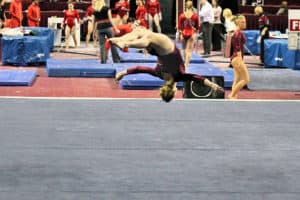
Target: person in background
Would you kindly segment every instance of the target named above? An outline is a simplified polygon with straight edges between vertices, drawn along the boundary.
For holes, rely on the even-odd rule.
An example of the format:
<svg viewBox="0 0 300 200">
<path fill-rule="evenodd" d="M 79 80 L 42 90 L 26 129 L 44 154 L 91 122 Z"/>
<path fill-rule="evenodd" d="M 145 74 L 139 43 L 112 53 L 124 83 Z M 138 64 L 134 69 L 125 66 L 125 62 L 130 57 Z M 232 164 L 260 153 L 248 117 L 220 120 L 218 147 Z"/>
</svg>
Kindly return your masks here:
<svg viewBox="0 0 300 200">
<path fill-rule="evenodd" d="M 136 0 L 136 5 L 138 6 L 135 13 L 136 16 L 136 20 L 138 24 L 145 27 L 146 29 L 147 27 L 147 10 L 144 4 L 144 1 L 142 0 Z"/>
<path fill-rule="evenodd" d="M 1 0 L 0 3 L 0 28 L 1 30 L 4 26 L 6 18 L 5 14 L 5 10 L 4 3 L 5 5 L 5 0 Z"/>
<path fill-rule="evenodd" d="M 180 14 L 178 22 L 178 30 L 181 36 L 182 46 L 182 51 L 185 62 L 185 67 L 188 67 L 191 58 L 195 43 L 196 39 L 196 31 L 198 30 L 199 26 L 199 19 L 197 13 L 194 12 L 193 3 L 191 0 L 187 0 L 189 1 L 186 1 L 186 9 L 184 13 Z"/>
<path fill-rule="evenodd" d="M 213 29 L 212 32 L 212 50 L 215 51 L 221 51 L 221 41 L 224 37 L 222 31 L 223 24 L 222 24 L 221 20 L 222 8 L 219 6 L 218 1 L 219 0 L 212 0 L 212 5 L 214 13 Z"/>
<path fill-rule="evenodd" d="M 112 28 L 113 27 L 114 28 L 116 32 L 120 32 L 117 27 L 114 23 L 112 19 L 111 11 L 108 6 L 107 7 L 104 0 L 94 0 L 94 14 L 93 18 L 94 24 L 95 29 L 97 29 L 101 56 L 101 63 L 106 63 L 107 61 L 108 55 L 107 57 L 107 52 L 105 49 L 106 38 L 109 38 L 108 39 L 113 37 Z M 112 54 L 112 58 L 114 62 L 120 62 L 120 58 L 117 50 L 115 46 L 111 46 L 110 49 Z"/>
<path fill-rule="evenodd" d="M 129 0 L 119 0 L 119 1 L 115 3 L 114 11 L 115 9 L 117 12 L 116 18 L 115 20 L 115 24 L 117 25 L 124 24 L 126 23 L 129 16 L 130 7 L 129 6 Z"/>
<path fill-rule="evenodd" d="M 258 19 L 258 24 L 260 32 L 260 38 L 261 36 L 260 43 L 260 59 L 262 64 L 264 64 L 264 40 L 269 38 L 269 34 L 270 22 L 268 18 L 264 13 L 263 8 L 260 6 L 256 6 L 254 11 L 256 16 L 260 17 Z"/>
<path fill-rule="evenodd" d="M 96 46 L 97 39 L 96 34 L 92 34 L 94 33 L 94 24 L 93 19 L 94 7 L 93 9 L 94 5 L 94 0 L 92 0 L 92 4 L 86 9 L 86 11 L 84 19 L 88 23 L 87 28 L 86 43 L 86 47 L 88 47 L 89 42 L 92 35 L 93 35 L 93 38 L 94 46 Z"/>
<path fill-rule="evenodd" d="M 212 28 L 213 26 L 212 24 L 214 20 L 214 14 L 213 9 L 210 3 L 206 0 L 200 0 L 200 9 L 199 13 L 201 24 L 201 29 L 203 34 L 202 39 L 203 39 L 203 43 L 204 53 L 201 55 L 205 56 L 209 56 L 211 51 L 212 32 Z"/>
<path fill-rule="evenodd" d="M 161 33 L 161 29 L 160 22 L 162 19 L 161 8 L 159 0 L 148 0 L 147 3 L 147 8 L 148 18 L 149 28 L 152 32 L 153 30 L 153 22 L 155 23 L 156 29 L 158 33 Z"/>
<path fill-rule="evenodd" d="M 170 102 L 174 97 L 176 93 L 176 83 L 180 81 L 196 81 L 206 86 L 211 87 L 213 91 L 220 92 L 224 92 L 223 88 L 216 84 L 212 82 L 206 78 L 199 75 L 185 73 L 185 67 L 179 51 L 176 47 L 173 41 L 167 36 L 163 34 L 159 33 L 155 33 L 149 30 L 142 27 L 140 28 L 135 28 L 132 32 L 121 37 L 111 38 L 110 40 L 112 44 L 117 46 L 121 49 L 124 49 L 126 47 L 141 48 L 145 48 L 147 52 L 158 57 L 158 62 L 156 68 L 149 67 L 139 66 L 127 69 L 127 70 L 117 73 L 115 77 L 117 81 L 121 80 L 124 76 L 130 74 L 143 73 L 147 73 L 153 76 L 159 77 L 161 79 L 165 81 L 165 83 L 160 89 L 160 95 L 162 99 L 166 102 Z"/>
<path fill-rule="evenodd" d="M 228 33 L 232 33 L 236 30 L 236 26 L 235 24 L 232 20 L 235 16 L 233 15 L 231 10 L 229 8 L 225 8 L 223 11 L 223 17 L 225 21 L 224 20 L 224 24 L 226 31 L 227 35 Z"/>
<path fill-rule="evenodd" d="M 235 23 L 237 28 L 233 35 L 231 42 L 232 44 L 232 48 L 233 52 L 231 58 L 231 65 L 233 66 L 234 76 L 234 81 L 232 86 L 232 90 L 230 94 L 228 96 L 229 99 L 237 99 L 238 97 L 238 93 L 243 87 L 247 85 L 250 80 L 248 70 L 243 59 L 243 54 L 244 45 L 246 41 L 246 38 L 243 32 L 243 31 L 246 27 L 246 20 L 244 16 L 240 15 L 241 16 L 238 16 L 233 19 Z"/>
<path fill-rule="evenodd" d="M 22 26 L 23 15 L 22 10 L 22 1 L 20 0 L 12 0 L 12 1 L 9 8 L 9 13 L 11 17 L 9 21 L 8 26 L 10 28 L 14 28 Z"/>
<path fill-rule="evenodd" d="M 28 26 L 31 27 L 38 27 L 40 24 L 41 17 L 40 13 L 39 0 L 33 0 L 29 7 L 28 8 L 27 16 Z"/>
<path fill-rule="evenodd" d="M 282 1 L 279 9 L 276 14 L 277 15 L 287 15 L 288 13 L 288 5 L 287 1 Z"/>
<path fill-rule="evenodd" d="M 76 36 L 76 31 L 77 27 L 80 22 L 80 19 L 78 11 L 74 9 L 74 3 L 70 1 L 68 3 L 68 10 L 64 10 L 64 18 L 62 28 L 65 24 L 65 44 L 66 48 L 69 48 L 69 41 L 70 35 L 72 35 L 75 47 L 76 48 L 79 44 L 78 39 Z"/>
</svg>

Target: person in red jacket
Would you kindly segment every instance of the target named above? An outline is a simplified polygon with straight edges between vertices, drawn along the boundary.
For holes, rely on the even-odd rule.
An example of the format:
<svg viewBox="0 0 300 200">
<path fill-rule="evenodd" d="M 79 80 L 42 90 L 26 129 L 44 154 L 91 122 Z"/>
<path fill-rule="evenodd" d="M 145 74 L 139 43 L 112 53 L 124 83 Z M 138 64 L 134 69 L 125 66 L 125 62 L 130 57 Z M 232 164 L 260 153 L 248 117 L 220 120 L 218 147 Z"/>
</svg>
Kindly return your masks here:
<svg viewBox="0 0 300 200">
<path fill-rule="evenodd" d="M 145 26 L 143 27 L 147 28 L 147 10 L 144 4 L 144 1 L 142 0 L 136 0 L 136 5 L 138 6 L 135 13 L 136 17 L 136 19 L 137 23 L 141 26 Z"/>
<path fill-rule="evenodd" d="M 33 0 L 31 5 L 28 8 L 27 19 L 29 28 L 30 27 L 38 27 L 40 23 L 41 16 L 40 13 L 39 0 Z"/>
<path fill-rule="evenodd" d="M 129 4 L 129 0 L 119 0 L 119 1 L 115 3 L 114 11 L 115 9 L 117 12 L 117 14 L 115 24 L 117 25 L 121 24 L 125 24 L 126 23 L 129 16 L 130 7 Z"/>
<path fill-rule="evenodd" d="M 11 18 L 8 24 L 9 28 L 13 28 L 22 26 L 23 15 L 22 10 L 22 1 L 20 0 L 12 0 L 12 1 L 9 8 L 9 13 L 11 17 Z"/>
<path fill-rule="evenodd" d="M 243 54 L 244 45 L 246 41 L 246 37 L 243 32 L 243 31 L 246 27 L 246 20 L 244 16 L 240 15 L 241 16 L 238 16 L 233 19 L 236 25 L 236 30 L 233 35 L 231 40 L 232 50 L 233 53 L 231 57 L 231 65 L 233 66 L 234 74 L 234 81 L 232 86 L 232 90 L 230 94 L 228 96 L 229 99 L 237 99 L 238 97 L 238 93 L 243 87 L 247 85 L 250 80 L 249 75 L 249 73 L 244 61 L 243 58 L 244 52 Z"/>
<path fill-rule="evenodd" d="M 75 47 L 77 47 L 79 43 L 78 41 L 79 41 L 77 37 L 76 39 L 76 29 L 79 23 L 80 23 L 80 19 L 78 11 L 74 9 L 74 3 L 72 2 L 68 2 L 68 10 L 65 10 L 64 13 L 63 28 L 65 24 L 65 37 L 66 48 L 69 48 L 69 38 L 71 34 L 72 36 L 74 41 Z M 76 21 L 77 19 L 77 23 Z"/>
<path fill-rule="evenodd" d="M 149 29 L 153 31 L 153 21 L 155 25 L 156 26 L 157 32 L 161 33 L 160 20 L 161 22 L 162 18 L 160 4 L 159 0 L 148 0 L 147 3 L 147 11 L 148 15 Z"/>
<path fill-rule="evenodd" d="M 180 14 L 178 22 L 178 30 L 181 36 L 182 46 L 182 50 L 185 62 L 185 67 L 188 67 L 191 58 L 195 43 L 196 39 L 196 30 L 198 30 L 199 26 L 199 19 L 197 13 L 194 12 L 193 3 L 191 0 L 186 1 L 186 10 L 184 13 Z"/>
</svg>

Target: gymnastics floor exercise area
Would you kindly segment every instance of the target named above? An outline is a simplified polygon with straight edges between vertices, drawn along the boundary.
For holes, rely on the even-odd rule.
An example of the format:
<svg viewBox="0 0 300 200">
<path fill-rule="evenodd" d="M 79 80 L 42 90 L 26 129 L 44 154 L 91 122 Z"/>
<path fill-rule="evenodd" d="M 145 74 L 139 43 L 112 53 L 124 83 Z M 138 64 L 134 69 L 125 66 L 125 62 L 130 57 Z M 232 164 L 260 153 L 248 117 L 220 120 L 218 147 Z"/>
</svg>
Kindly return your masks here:
<svg viewBox="0 0 300 200">
<path fill-rule="evenodd" d="M 299 101 L 249 101 L 195 100 L 175 100 L 168 104 L 155 99 L 53 99 L 37 98 L 0 98 L 0 117 L 0 198 L 14 200 L 67 199 L 110 199 L 135 200 L 154 199 L 159 200 L 172 199 L 205 200 L 209 199 L 220 200 L 244 199 L 259 200 L 298 200 L 300 195 L 299 146 L 300 141 L 299 130 L 299 117 L 300 110 Z"/>
</svg>

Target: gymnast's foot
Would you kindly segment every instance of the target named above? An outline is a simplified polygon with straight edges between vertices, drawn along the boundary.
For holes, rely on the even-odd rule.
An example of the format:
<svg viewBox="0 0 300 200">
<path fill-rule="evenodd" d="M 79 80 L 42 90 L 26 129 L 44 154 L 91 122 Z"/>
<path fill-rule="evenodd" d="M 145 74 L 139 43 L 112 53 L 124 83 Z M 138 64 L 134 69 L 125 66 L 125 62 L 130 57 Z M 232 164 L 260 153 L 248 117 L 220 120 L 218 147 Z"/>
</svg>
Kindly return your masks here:
<svg viewBox="0 0 300 200">
<path fill-rule="evenodd" d="M 226 97 L 231 100 L 237 99 L 237 95 L 233 96 L 232 95 L 231 93 Z"/>
<path fill-rule="evenodd" d="M 220 93 L 224 93 L 224 89 L 220 86 L 217 84 L 212 82 L 210 86 L 211 87 L 213 91 Z"/>
</svg>

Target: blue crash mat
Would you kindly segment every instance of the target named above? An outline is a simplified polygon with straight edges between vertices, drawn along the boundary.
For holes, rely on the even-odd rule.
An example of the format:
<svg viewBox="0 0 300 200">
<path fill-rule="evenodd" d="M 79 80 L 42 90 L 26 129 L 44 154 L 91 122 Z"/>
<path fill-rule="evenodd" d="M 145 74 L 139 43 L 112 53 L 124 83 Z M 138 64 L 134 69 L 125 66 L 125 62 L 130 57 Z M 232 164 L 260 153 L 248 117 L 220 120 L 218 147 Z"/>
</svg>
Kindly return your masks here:
<svg viewBox="0 0 300 200">
<path fill-rule="evenodd" d="M 114 77 L 115 75 L 115 67 L 111 64 L 101 64 L 99 60 L 95 59 L 48 59 L 46 63 L 46 70 L 49 77 Z"/>
<path fill-rule="evenodd" d="M 152 55 L 148 54 L 146 56 L 142 53 L 137 53 L 131 52 L 125 53 L 127 52 L 119 52 L 119 54 L 121 58 L 122 62 L 129 63 L 150 63 L 157 62 L 157 57 Z M 199 55 L 195 53 L 193 53 L 191 58 L 190 63 L 204 63 L 205 61 L 206 60 Z"/>
<path fill-rule="evenodd" d="M 31 86 L 36 77 L 36 72 L 31 70 L 30 71 L 22 70 L 0 70 L 0 85 L 3 86 Z"/>
<path fill-rule="evenodd" d="M 224 71 L 223 70 L 224 82 L 224 87 L 227 88 L 231 88 L 234 80 L 234 76 L 233 71 L 232 69 L 228 69 Z"/>
<path fill-rule="evenodd" d="M 138 74 L 133 74 L 125 76 L 119 83 L 121 88 L 126 89 L 152 89 L 157 88 L 163 85 L 164 81 L 159 78 L 153 76 L 148 74 L 142 73 Z M 187 72 L 188 73 L 192 73 L 201 75 L 206 76 L 223 76 L 224 74 L 223 72 L 213 65 L 207 62 L 200 64 L 192 64 L 188 67 Z M 130 67 L 141 66 L 155 67 L 157 65 L 154 63 L 123 63 L 119 64 L 116 64 L 116 71 L 119 72 L 125 70 Z M 182 82 L 178 82 L 178 87 L 182 87 L 183 86 Z"/>
<path fill-rule="evenodd" d="M 264 41 L 265 47 L 265 53 L 264 62 L 266 67 L 282 67 L 286 68 L 297 69 L 297 60 L 299 55 L 299 51 L 291 50 L 288 49 L 288 40 L 286 39 L 268 39 Z"/>
<path fill-rule="evenodd" d="M 5 37 L 1 38 L 2 40 L 2 63 L 10 65 L 18 65 L 16 66 L 25 65 L 34 65 L 42 63 L 45 63 L 47 58 L 51 57 L 50 56 L 51 47 L 49 45 L 48 37 L 44 36 L 25 36 L 23 37 Z"/>
</svg>

